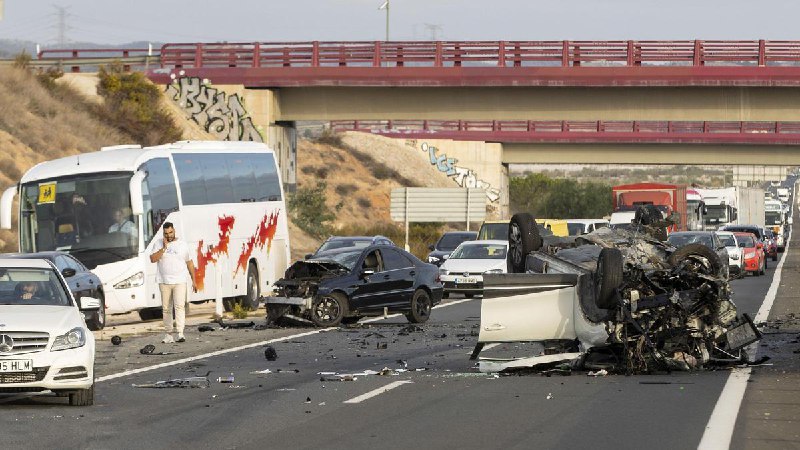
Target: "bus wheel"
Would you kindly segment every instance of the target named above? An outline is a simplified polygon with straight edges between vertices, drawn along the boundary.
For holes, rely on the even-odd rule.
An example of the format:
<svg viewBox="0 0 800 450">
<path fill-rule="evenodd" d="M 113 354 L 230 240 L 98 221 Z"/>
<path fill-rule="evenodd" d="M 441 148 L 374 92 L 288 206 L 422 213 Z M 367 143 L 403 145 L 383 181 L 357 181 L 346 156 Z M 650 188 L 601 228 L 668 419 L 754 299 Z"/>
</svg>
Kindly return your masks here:
<svg viewBox="0 0 800 450">
<path fill-rule="evenodd" d="M 247 293 L 241 300 L 242 306 L 243 306 L 252 310 L 257 310 L 259 306 L 260 297 L 258 273 L 255 264 L 250 263 L 248 267 L 247 278 Z"/>
</svg>

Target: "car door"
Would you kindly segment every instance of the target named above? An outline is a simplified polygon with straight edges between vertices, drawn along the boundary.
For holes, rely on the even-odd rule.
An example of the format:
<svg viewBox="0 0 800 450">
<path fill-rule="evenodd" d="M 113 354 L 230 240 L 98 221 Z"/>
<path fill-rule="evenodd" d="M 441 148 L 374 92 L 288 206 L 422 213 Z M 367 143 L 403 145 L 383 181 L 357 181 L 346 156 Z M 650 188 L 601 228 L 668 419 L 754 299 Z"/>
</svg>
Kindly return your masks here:
<svg viewBox="0 0 800 450">
<path fill-rule="evenodd" d="M 391 301 L 387 298 L 391 293 L 391 277 L 384 269 L 382 258 L 381 251 L 375 248 L 368 248 L 359 262 L 355 270 L 358 278 L 354 289 L 350 299 L 351 309 L 364 311 L 380 309 L 388 305 Z M 373 264 L 369 261 L 374 258 Z"/>
<path fill-rule="evenodd" d="M 385 273 L 389 276 L 389 287 L 390 291 L 387 296 L 388 304 L 389 307 L 407 306 L 410 304 L 414 289 L 414 278 L 416 275 L 416 269 L 412 261 L 398 249 L 386 248 L 381 250 L 385 269 Z"/>
</svg>

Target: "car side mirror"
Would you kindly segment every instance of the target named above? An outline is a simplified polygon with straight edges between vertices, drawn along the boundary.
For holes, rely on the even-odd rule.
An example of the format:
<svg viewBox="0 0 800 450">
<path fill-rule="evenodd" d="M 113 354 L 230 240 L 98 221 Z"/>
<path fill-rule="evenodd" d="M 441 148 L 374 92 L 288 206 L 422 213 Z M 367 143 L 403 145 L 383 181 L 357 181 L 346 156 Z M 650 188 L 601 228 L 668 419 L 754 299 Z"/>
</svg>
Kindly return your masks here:
<svg viewBox="0 0 800 450">
<path fill-rule="evenodd" d="M 430 244 L 428 247 L 428 248 L 430 251 L 434 251 L 435 247 L 433 244 Z"/>
<path fill-rule="evenodd" d="M 97 298 L 84 296 L 80 298 L 79 303 L 81 311 L 94 311 L 99 310 L 101 306 L 101 301 Z"/>
<path fill-rule="evenodd" d="M 69 278 L 76 275 L 76 270 L 72 268 L 64 268 L 61 273 L 65 278 Z"/>
<path fill-rule="evenodd" d="M 375 270 L 371 269 L 364 269 L 361 273 L 361 278 L 365 278 L 370 276 L 374 274 L 375 272 Z"/>
</svg>

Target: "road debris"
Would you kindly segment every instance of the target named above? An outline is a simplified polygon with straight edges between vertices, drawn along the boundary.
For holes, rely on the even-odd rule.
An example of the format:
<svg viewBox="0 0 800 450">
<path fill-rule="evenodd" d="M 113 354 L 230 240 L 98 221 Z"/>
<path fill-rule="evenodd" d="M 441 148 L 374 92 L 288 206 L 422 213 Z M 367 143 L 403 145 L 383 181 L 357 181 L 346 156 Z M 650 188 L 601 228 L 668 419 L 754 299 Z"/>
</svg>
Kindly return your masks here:
<svg viewBox="0 0 800 450">
<path fill-rule="evenodd" d="M 235 379 L 234 380 L 234 376 L 232 373 L 228 376 L 222 377 L 218 377 L 217 380 L 218 383 L 233 383 Z"/>
<path fill-rule="evenodd" d="M 198 327 L 198 331 L 201 332 L 208 332 L 215 331 L 215 329 L 213 326 L 207 325 L 201 325 Z"/>
<path fill-rule="evenodd" d="M 111 341 L 112 344 L 116 346 L 120 345 L 122 341 L 122 339 L 120 336 L 116 335 L 114 336 L 112 336 Z"/>
<path fill-rule="evenodd" d="M 268 361 L 274 361 L 278 358 L 277 353 L 274 347 L 270 346 L 266 346 L 264 351 L 265 357 Z"/>
<path fill-rule="evenodd" d="M 204 376 L 197 376 L 172 379 L 145 384 L 132 384 L 133 387 L 138 388 L 207 388 L 211 385 L 208 376 L 209 372 Z"/>
</svg>

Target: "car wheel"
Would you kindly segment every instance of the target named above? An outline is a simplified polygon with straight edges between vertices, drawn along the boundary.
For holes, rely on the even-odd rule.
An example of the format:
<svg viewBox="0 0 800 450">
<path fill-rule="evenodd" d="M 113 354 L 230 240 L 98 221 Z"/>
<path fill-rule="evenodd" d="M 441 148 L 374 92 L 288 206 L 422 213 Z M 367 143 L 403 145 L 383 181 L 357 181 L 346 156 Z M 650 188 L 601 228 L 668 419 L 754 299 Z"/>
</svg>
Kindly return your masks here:
<svg viewBox="0 0 800 450">
<path fill-rule="evenodd" d="M 442 297 L 442 299 L 448 299 L 450 295 L 450 293 L 448 292 L 443 292 Z"/>
<path fill-rule="evenodd" d="M 94 383 L 89 389 L 85 389 L 72 392 L 68 393 L 69 403 L 70 406 L 89 406 L 93 405 L 94 395 Z"/>
<path fill-rule="evenodd" d="M 338 326 L 341 322 L 343 318 L 347 313 L 347 300 L 345 296 L 339 293 L 334 293 L 327 295 L 316 297 L 312 303 L 311 310 L 311 321 L 316 325 L 322 327 L 329 327 Z"/>
<path fill-rule="evenodd" d="M 426 291 L 422 289 L 418 289 L 414 294 L 411 303 L 411 311 L 405 315 L 410 322 L 415 323 L 424 323 L 429 319 L 432 308 L 432 302 L 430 297 Z"/>
<path fill-rule="evenodd" d="M 96 295 L 100 302 L 100 307 L 97 312 L 93 313 L 87 322 L 87 327 L 92 331 L 96 331 L 101 330 L 104 328 L 106 321 L 105 300 L 102 291 L 98 291 Z"/>
<path fill-rule="evenodd" d="M 778 259 L 777 251 L 772 257 L 772 261 L 777 261 Z"/>
<path fill-rule="evenodd" d="M 595 274 L 595 292 L 597 296 L 596 303 L 599 308 L 608 309 L 612 309 L 617 306 L 614 295 L 616 289 L 622 285 L 623 281 L 623 257 L 621 251 L 615 248 L 604 248 L 600 251 Z"/>
<path fill-rule="evenodd" d="M 542 240 L 540 236 L 534 219 L 532 215 L 527 213 L 519 213 L 512 216 L 509 226 L 509 247 L 507 263 L 507 269 L 508 273 L 525 273 L 525 261 L 528 253 L 539 250 L 542 245 Z"/>
<path fill-rule="evenodd" d="M 248 308 L 251 310 L 257 310 L 259 306 L 260 294 L 258 273 L 255 264 L 249 263 L 246 281 L 247 285 L 247 293 L 241 300 L 241 305 Z"/>
<path fill-rule="evenodd" d="M 163 311 L 161 307 L 157 308 L 145 308 L 139 311 L 139 315 L 142 321 L 154 320 L 163 318 Z"/>
<path fill-rule="evenodd" d="M 768 267 L 768 259 L 765 254 L 764 263 L 764 269 L 767 269 Z"/>
<path fill-rule="evenodd" d="M 702 244 L 694 243 L 685 245 L 679 248 L 669 256 L 668 263 L 674 267 L 687 260 L 693 265 L 696 272 L 711 276 L 725 277 L 722 268 L 722 264 L 716 253 Z"/>
</svg>

